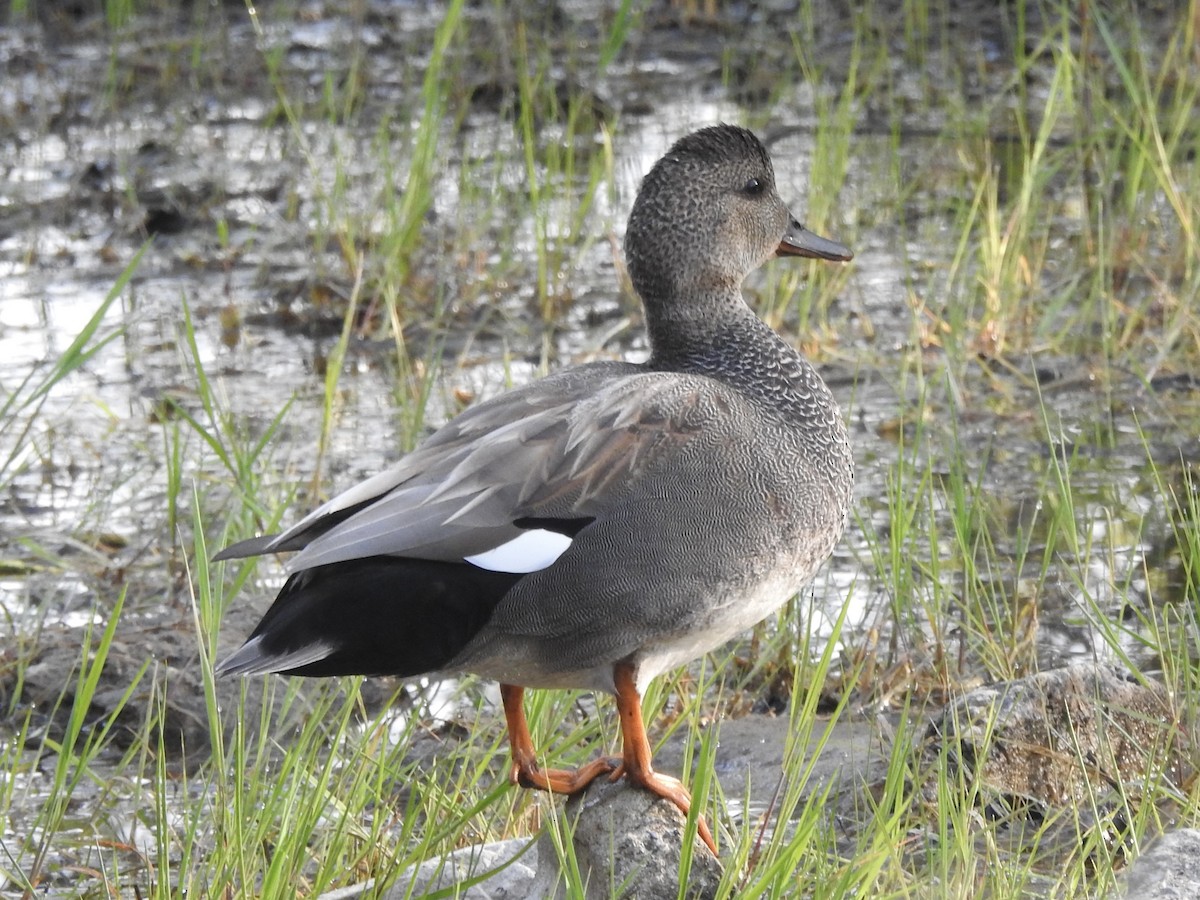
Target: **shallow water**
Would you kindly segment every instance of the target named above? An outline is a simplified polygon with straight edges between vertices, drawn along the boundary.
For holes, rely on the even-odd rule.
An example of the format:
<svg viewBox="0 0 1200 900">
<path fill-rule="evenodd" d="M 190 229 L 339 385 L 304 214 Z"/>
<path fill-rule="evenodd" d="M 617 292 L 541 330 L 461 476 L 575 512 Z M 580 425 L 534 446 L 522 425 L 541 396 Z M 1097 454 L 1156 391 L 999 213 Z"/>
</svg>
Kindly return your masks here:
<svg viewBox="0 0 1200 900">
<path fill-rule="evenodd" d="M 107 47 L 98 35 L 60 47 L 53 68 L 8 82 L 0 109 L 18 126 L 10 140 L 2 204 L 11 219 L 0 241 L 0 380 L 10 391 L 35 366 L 59 355 L 87 320 L 149 231 L 154 237 L 130 287 L 103 325 L 120 331 L 114 342 L 49 395 L 29 436 L 7 428 L 3 449 L 21 446 L 0 511 L 12 576 L 0 581 L 0 601 L 17 619 L 32 604 L 51 622 L 88 605 L 90 591 L 69 565 L 50 578 L 27 578 L 28 539 L 60 551 L 107 533 L 125 545 L 107 563 L 160 555 L 167 486 L 163 449 L 170 402 L 198 412 L 194 365 L 202 365 L 227 416 L 251 433 L 266 426 L 290 397 L 294 402 L 270 451 L 298 479 L 309 478 L 313 462 L 312 423 L 320 420 L 324 370 L 350 286 L 335 247 L 310 249 L 330 228 L 325 174 L 340 170 L 349 184 L 342 214 L 362 217 L 368 230 L 386 226 L 361 205 L 381 191 L 375 123 L 413 106 L 418 85 L 403 64 L 393 78 L 376 75 L 357 128 L 312 118 L 296 133 L 281 125 L 257 58 L 238 54 L 255 43 L 250 23 L 231 14 L 207 50 L 229 69 L 206 90 L 135 90 L 119 114 L 72 83 L 103 70 Z M 896 171 L 937 165 L 939 121 L 927 110 L 907 113 L 905 139 L 871 131 L 868 108 L 852 147 L 846 205 L 860 211 L 857 221 L 830 221 L 826 228 L 854 245 L 858 256 L 830 316 L 838 342 L 817 354 L 853 427 L 859 464 L 857 522 L 816 587 L 829 611 L 851 602 L 853 628 L 881 615 L 867 548 L 890 527 L 886 483 L 907 453 L 942 455 L 937 443 L 953 435 L 994 519 L 1045 523 L 1027 507 L 1039 493 L 1056 440 L 1071 443 L 1077 527 L 1098 545 L 1063 582 L 1063 597 L 1043 598 L 1038 638 L 1042 666 L 1096 652 L 1081 616 L 1081 596 L 1096 595 L 1095 613 L 1117 603 L 1107 585 L 1134 577 L 1149 556 L 1171 556 L 1152 459 L 1168 479 L 1196 455 L 1195 437 L 1178 424 L 1194 404 L 1191 390 L 1155 393 L 1110 373 L 1092 378 L 1089 360 L 1055 360 L 1067 377 L 1046 379 L 1039 399 L 1033 359 L 964 386 L 933 352 L 914 369 L 911 349 L 921 326 L 913 298 L 938 292 L 953 222 L 939 219 L 938 183 L 909 201 L 911 229 L 861 218 L 874 197 L 893 192 Z M 640 176 L 678 134 L 703 123 L 745 117 L 731 91 L 695 74 L 708 49 L 730 46 L 700 32 L 678 45 L 666 31 L 648 30 L 604 77 L 603 92 L 644 113 L 621 116 L 609 181 L 597 192 L 585 226 L 592 239 L 564 252 L 570 299 L 551 333 L 529 318 L 537 250 L 517 136 L 502 115 L 471 105 L 461 133 L 443 138 L 445 154 L 427 221 L 427 248 L 415 263 L 431 302 L 443 309 L 445 371 L 430 393 L 427 422 L 444 421 L 460 398 L 480 398 L 554 366 L 600 354 L 638 357 L 644 345 L 630 303 L 617 297 L 613 248 Z M 397 457 L 404 402 L 389 340 L 354 340 L 339 386 L 337 423 L 325 462 L 325 490 L 351 483 Z M 335 18 L 271 23 L 259 45 L 284 53 L 290 84 L 316 88 L 323 73 L 343 71 L 346 48 L 381 52 L 382 30 L 393 19 L 408 29 L 389 40 L 415 46 L 436 24 L 415 7 L 377 9 L 366 23 Z M 837 87 L 832 77 L 815 88 L 797 83 L 792 100 L 775 104 L 768 129 L 784 195 L 802 208 L 814 138 L 813 93 Z M 152 24 L 117 43 L 119 60 L 141 48 L 149 70 L 166 80 L 165 39 Z M 226 475 L 198 441 L 183 436 L 184 471 L 208 489 Z M 1 48 L 9 71 L 20 70 L 45 37 L 32 27 L 10 29 Z M 925 400 L 927 447 L 900 447 L 893 424 Z M 550 242 L 570 218 L 572 185 L 556 184 L 545 217 Z M 991 582 L 1019 583 L 1010 548 L 997 548 Z M 406 333 L 414 357 L 440 338 L 412 319 Z M 822 58 L 832 74 L 842 63 L 838 27 L 830 25 Z M 195 322 L 196 361 L 183 339 L 183 305 Z M 433 248 L 467 233 L 477 245 L 441 254 Z M 506 200 L 462 190 L 473 183 L 496 184 Z M 577 138 L 588 154 L 600 150 L 597 133 Z M 899 93 L 931 90 L 924 75 Z M 582 32 L 601 27 L 574 8 Z M 390 155 L 403 158 L 406 141 L 397 134 Z M 552 144 L 560 135 L 548 125 L 541 139 Z"/>
<path fill-rule="evenodd" d="M 204 416 L 195 369 L 201 365 L 234 432 L 257 437 L 292 403 L 259 463 L 274 490 L 283 480 L 305 485 L 285 523 L 309 506 L 326 370 L 354 282 L 335 240 L 344 216 L 377 272 L 389 222 L 380 198 L 403 173 L 432 29 L 438 24 L 420 4 L 368 4 L 364 19 L 302 13 L 270 22 L 260 38 L 238 10 L 211 10 L 204 65 L 181 77 L 169 23 L 135 23 L 117 40 L 88 25 L 47 54 L 47 33 L 34 24 L 0 30 L 0 122 L 0 167 L 0 384 L 9 392 L 68 346 L 148 236 L 145 258 L 101 328 L 117 337 L 48 395 L 36 415 L 0 428 L 0 460 L 18 454 L 0 473 L 0 633 L 99 621 L 119 585 L 128 588 L 130 610 L 186 609 L 182 562 L 192 550 L 191 497 L 198 490 L 212 541 L 233 486 L 228 472 L 173 408 Z M 1197 446 L 1195 382 L 1156 381 L 1089 358 L 1020 357 L 1007 368 L 959 361 L 924 337 L 958 241 L 950 194 L 960 189 L 961 162 L 946 152 L 946 113 L 930 95 L 960 90 L 959 107 L 1004 83 L 1004 72 L 973 71 L 959 59 L 995 59 L 1000 28 L 932 54 L 923 75 L 895 60 L 897 92 L 913 99 L 906 111 L 877 111 L 864 99 L 847 163 L 852 174 L 822 228 L 857 251 L 833 307 L 801 321 L 795 306 L 781 312 L 781 328 L 813 353 L 850 421 L 858 466 L 855 514 L 845 538 L 812 587 L 813 633 L 823 640 L 846 603 L 845 648 L 880 647 L 885 664 L 926 664 L 937 641 L 963 655 L 962 678 L 1005 667 L 976 657 L 975 620 L 956 619 L 956 597 L 990 595 L 995 629 L 1017 628 L 1033 651 L 1013 654 L 1013 672 L 1122 651 L 1151 671 L 1159 662 L 1139 638 L 1138 618 L 1181 598 L 1188 567 L 1165 510 L 1170 490 L 1186 503 Z M 443 124 L 432 202 L 406 284 L 405 344 L 414 360 L 440 347 L 445 366 L 432 381 L 424 419 L 435 426 L 467 402 L 536 376 L 542 369 L 600 356 L 641 357 L 645 351 L 634 306 L 618 295 L 615 250 L 641 173 L 683 132 L 721 120 L 749 121 L 771 138 L 783 197 L 804 210 L 816 137 L 814 100 L 834 98 L 848 55 L 848 26 L 831 16 L 811 51 L 824 70 L 816 84 L 770 82 L 772 59 L 792 52 L 790 42 L 760 43 L 787 4 L 745 21 L 742 44 L 715 30 L 645 27 L 590 90 L 618 112 L 616 130 L 584 129 L 574 139 L 581 167 L 612 149 L 612 165 L 582 223 L 586 241 L 568 238 L 585 185 L 540 168 L 550 199 L 534 213 L 503 65 L 463 66 L 481 100 L 461 105 L 462 127 Z M 373 297 L 367 296 L 338 386 L 336 427 L 321 465 L 320 492 L 347 486 L 394 460 L 418 436 L 407 425 L 420 374 L 400 366 Z M 564 7 L 583 39 L 551 45 L 549 76 L 568 84 L 596 58 L 599 23 L 585 4 Z M 352 125 L 318 111 L 327 80 L 347 78 L 360 50 L 372 73 Z M 950 544 L 955 489 L 988 529 L 969 570 Z M 310 112 L 290 128 L 263 70 L 261 51 L 281 53 L 284 81 Z M 550 284 L 561 314 L 546 328 L 534 288 L 540 224 L 556 261 Z M 1076 186 L 1062 184 L 1055 227 L 1063 245 L 1078 234 Z M 236 602 L 265 602 L 280 573 L 266 561 Z M 904 201 L 905 222 L 875 215 L 915 172 L 921 175 Z M 1046 505 L 1062 465 L 1069 465 L 1072 508 Z M 784 275 L 784 262 L 750 280 L 752 296 L 770 295 Z M 488 9 L 467 14 L 476 47 L 493 35 Z M 902 536 L 896 499 L 933 524 Z M 908 579 L 877 562 L 896 534 Z M 1043 556 L 1048 541 L 1061 549 L 1064 522 L 1076 530 L 1075 554 Z M 562 126 L 548 122 L 537 137 L 542 149 L 563 140 Z M 183 480 L 173 497 L 167 457 L 179 452 Z M 185 307 L 195 325 L 195 358 L 183 328 Z M 500 108 L 485 99 L 498 83 Z"/>
</svg>

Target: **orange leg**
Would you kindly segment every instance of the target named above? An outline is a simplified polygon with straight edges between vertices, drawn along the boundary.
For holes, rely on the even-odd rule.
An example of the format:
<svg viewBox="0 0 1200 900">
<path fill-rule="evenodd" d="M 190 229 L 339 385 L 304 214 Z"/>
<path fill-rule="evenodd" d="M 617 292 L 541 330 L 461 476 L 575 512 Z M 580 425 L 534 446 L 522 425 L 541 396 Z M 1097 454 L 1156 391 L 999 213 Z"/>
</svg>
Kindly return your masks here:
<svg viewBox="0 0 1200 900">
<path fill-rule="evenodd" d="M 621 761 L 611 758 L 601 757 L 575 770 L 543 769 L 538 763 L 523 708 L 523 687 L 501 684 L 500 688 L 509 734 L 513 762 L 510 779 L 515 784 L 525 787 L 569 795 L 583 790 L 596 778 L 613 772 L 621 766 Z"/>
<path fill-rule="evenodd" d="M 615 780 L 623 775 L 633 783 L 674 803 L 687 816 L 691 806 L 691 795 L 678 779 L 654 772 L 652 765 L 652 753 L 643 722 L 640 696 L 637 690 L 634 669 L 630 663 L 619 663 L 614 668 L 616 698 L 623 738 L 623 761 L 610 777 Z M 697 819 L 697 833 L 716 857 L 717 851 L 715 843 L 703 817 Z"/>
</svg>

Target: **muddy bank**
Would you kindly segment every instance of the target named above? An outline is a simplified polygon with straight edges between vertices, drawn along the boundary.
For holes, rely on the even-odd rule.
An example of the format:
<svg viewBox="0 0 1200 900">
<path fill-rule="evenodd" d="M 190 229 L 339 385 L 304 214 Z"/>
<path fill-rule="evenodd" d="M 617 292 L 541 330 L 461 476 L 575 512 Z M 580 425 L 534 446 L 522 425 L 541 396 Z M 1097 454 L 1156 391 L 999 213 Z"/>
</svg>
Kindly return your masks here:
<svg viewBox="0 0 1200 900">
<path fill-rule="evenodd" d="M 257 25 L 242 6 L 203 4 L 111 25 L 64 10 L 65 21 L 9 22 L 0 34 L 0 377 L 5 393 L 52 366 L 141 249 L 143 257 L 97 333 L 112 340 L 37 403 L 0 424 L 0 734 L 63 735 L 82 659 L 124 595 L 123 612 L 85 724 L 96 735 L 116 716 L 108 762 L 159 732 L 173 777 L 203 762 L 212 748 L 200 647 L 222 656 L 245 636 L 282 582 L 278 560 L 211 573 L 221 586 L 197 628 L 198 561 L 233 537 L 286 525 L 330 493 L 382 468 L 459 408 L 557 365 L 645 353 L 636 303 L 623 289 L 619 246 L 632 193 L 647 165 L 684 131 L 722 119 L 750 124 L 770 142 L 784 197 L 858 254 L 842 275 L 767 272 L 747 285 L 750 302 L 817 362 L 851 425 L 859 480 L 851 532 L 794 609 L 743 644 L 708 709 L 730 717 L 716 765 L 727 797 L 751 783 L 749 818 L 769 806 L 780 722 L 763 713 L 788 709 L 795 658 L 835 638 L 836 613 L 848 606 L 824 703 L 846 696 L 890 724 L 905 703 L 939 705 L 971 686 L 1074 661 L 1121 656 L 1150 674 L 1167 667 L 1149 636 L 1160 623 L 1185 642 L 1194 566 L 1197 385 L 1186 341 L 1184 240 L 1161 197 L 1128 224 L 1127 256 L 1092 260 L 1087 205 L 1135 189 L 1121 178 L 1048 178 L 1043 239 L 1014 268 L 1030 308 L 1001 329 L 986 320 L 981 237 L 963 215 L 981 182 L 992 179 L 1002 211 L 1019 196 L 1050 91 L 1055 49 L 1084 41 L 1082 28 L 991 4 L 944 4 L 939 21 L 897 26 L 899 4 L 875 3 L 879 56 L 855 63 L 856 9 L 827 9 L 808 26 L 792 3 L 722 6 L 715 22 L 654 4 L 608 58 L 613 12 L 581 3 L 468 6 L 446 56 L 447 76 L 431 102 L 424 85 L 443 9 L 422 4 L 365 2 L 348 11 L 310 4 L 264 10 Z M 430 689 L 372 680 L 363 689 L 365 717 L 388 705 L 429 719 L 409 756 L 433 761 L 451 741 L 501 725 L 479 685 L 431 710 Z M 246 691 L 249 729 L 264 723 L 283 744 L 296 721 L 338 685 L 304 685 L 283 704 L 284 679 L 216 682 L 225 735 Z M 1141 27 L 1117 35 L 1152 58 L 1180 25 L 1175 4 L 1151 4 Z M 1072 299 L 1098 272 L 1112 274 L 1103 315 L 1083 316 Z M 1096 41 L 1087 57 L 1114 98 L 1124 89 L 1113 56 Z M 980 815 L 1042 813 L 1025 789 L 980 807 Z M 62 883 L 76 877 L 92 833 L 65 841 Z M 1119 808 L 1107 804 L 1093 834 L 1103 840 Z M 1046 146 L 1061 153 L 1071 133 L 1056 126 Z M 1093 130 L 1093 150 L 1120 138 Z M 282 712 L 259 717 L 262 694 Z M 17 830 L 38 813 L 14 808 Z"/>
<path fill-rule="evenodd" d="M 184 744 L 196 745 L 197 652 L 188 587 L 193 497 L 214 542 L 237 497 L 237 475 L 210 454 L 187 417 L 205 418 L 197 367 L 217 386 L 222 416 L 251 438 L 265 433 L 290 395 L 293 406 L 255 466 L 276 482 L 303 484 L 294 510 L 385 465 L 423 432 L 408 428 L 406 403 L 418 395 L 431 423 L 544 365 L 644 352 L 634 305 L 621 291 L 616 254 L 624 212 L 645 162 L 689 126 L 771 110 L 764 128 L 790 192 L 803 193 L 815 124 L 813 98 L 835 96 L 850 69 L 849 12 L 831 8 L 804 28 L 803 49 L 818 65 L 805 83 L 780 84 L 773 74 L 793 69 L 796 4 L 721 9 L 716 20 L 663 7 L 640 18 L 611 62 L 601 64 L 613 24 L 608 13 L 577 4 L 469 7 L 450 47 L 433 195 L 419 211 L 416 242 L 392 252 L 370 210 L 395 184 L 382 164 L 409 165 L 419 136 L 424 66 L 441 21 L 437 11 L 409 4 L 367 3 L 353 16 L 303 6 L 254 21 L 235 5 L 205 5 L 113 25 L 68 4 L 39 4 L 37 21 L 11 21 L 0 39 L 6 217 L 0 240 L 0 380 L 9 385 L 62 349 L 148 238 L 131 290 L 107 320 L 117 339 L 48 398 L 30 446 L 4 475 L 0 509 L 0 596 L 17 633 L 38 635 L 7 650 L 5 690 L 47 710 L 70 680 L 70 651 L 124 589 L 127 614 L 103 677 L 102 695 L 117 698 L 143 664 L 161 665 L 169 714 Z M 877 534 L 851 534 L 814 590 L 827 611 L 851 603 L 851 628 L 877 629 L 879 592 L 864 561 L 889 526 L 885 479 L 899 452 L 927 430 L 975 456 L 983 513 L 1022 537 L 1000 554 L 1016 559 L 1038 540 L 1037 489 L 1057 457 L 1088 469 L 1083 515 L 1133 534 L 1118 558 L 1092 558 L 1082 586 L 1116 619 L 1183 588 L 1189 563 L 1176 535 L 1154 511 L 1160 476 L 1181 492 L 1199 451 L 1187 423 L 1200 395 L 1189 372 L 1163 371 L 1147 380 L 1070 357 L 984 365 L 926 404 L 926 421 L 896 415 L 920 402 L 886 366 L 910 339 L 913 311 L 900 291 L 932 288 L 897 253 L 935 261 L 938 246 L 906 247 L 895 223 L 833 220 L 827 231 L 858 236 L 856 269 L 835 308 L 837 339 L 812 348 L 855 429 L 860 509 Z M 931 91 L 954 92 L 964 104 L 1002 93 L 1009 73 L 977 61 L 1008 58 L 1019 33 L 1010 14 L 991 5 L 954 4 L 946 15 L 975 25 L 966 41 L 922 50 L 947 78 L 928 80 L 905 61 L 916 51 L 895 36 L 894 76 L 914 91 L 910 106 L 882 108 L 867 94 L 858 112 L 849 208 L 858 208 L 895 168 L 928 166 L 940 132 L 979 127 L 999 141 L 1012 125 L 1005 114 L 1037 115 L 1037 93 L 992 105 L 992 120 L 950 123 Z M 569 139 L 580 164 L 606 151 L 606 129 L 617 131 L 608 190 L 594 194 L 580 251 L 568 249 L 578 234 L 552 235 L 549 295 L 534 288 L 544 253 L 530 240 L 541 228 L 519 157 L 522 56 L 503 40 L 518 24 L 568 38 L 550 39 L 534 142 L 541 151 Z M 1076 616 L 1081 584 L 1065 576 L 1055 590 L 1026 598 L 1039 612 L 1029 661 L 1049 665 L 1095 652 L 1098 630 Z M 328 362 L 353 296 L 357 300 L 335 434 L 318 473 L 310 423 L 320 420 Z M 221 644 L 242 633 L 279 578 L 269 561 L 227 609 Z M 1027 576 L 1018 562 L 993 568 L 994 588 L 1020 597 Z M 1110 584 L 1143 566 L 1159 579 L 1117 596 Z M 910 202 L 910 222 L 937 216 L 937 192 Z M 1169 5 L 1145 22 L 1147 40 L 1170 30 Z M 401 316 L 389 315 L 385 279 L 399 279 Z M 1030 10 L 1025 39 L 1057 26 Z M 1050 428 L 1026 412 L 1044 401 L 1057 419 Z M 470 185 L 489 186 L 502 199 L 479 206 Z M 449 364 L 431 391 L 425 357 Z M 357 283 L 347 239 L 366 260 Z M 921 651 L 884 665 L 924 666 Z M 1151 670 L 1156 664 L 1131 640 L 1133 659 Z M 903 138 L 894 149 L 877 138 L 894 131 Z M 571 131 L 550 113 L 572 112 Z M 25 431 L 0 433 L 7 449 Z M 400 362 L 391 326 L 404 335 Z M 332 215 L 362 221 L 341 228 Z M 536 175 L 562 177 L 543 163 Z M 15 681 L 26 662 L 34 677 Z"/>
</svg>

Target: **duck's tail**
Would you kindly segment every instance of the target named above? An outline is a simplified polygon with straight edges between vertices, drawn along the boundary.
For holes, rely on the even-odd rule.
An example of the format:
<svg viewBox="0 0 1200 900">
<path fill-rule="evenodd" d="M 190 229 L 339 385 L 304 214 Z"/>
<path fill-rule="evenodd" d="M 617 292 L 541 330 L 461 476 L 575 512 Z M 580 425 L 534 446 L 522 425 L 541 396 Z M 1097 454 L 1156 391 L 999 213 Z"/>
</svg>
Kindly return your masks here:
<svg viewBox="0 0 1200 900">
<path fill-rule="evenodd" d="M 491 616 L 497 604 L 524 575 L 490 571 L 465 563 L 433 561 L 391 556 L 377 556 L 320 566 L 293 574 L 245 644 L 217 666 L 216 674 L 251 674 L 277 672 L 309 676 L 366 675 L 414 676 L 439 671 L 469 643 Z"/>
</svg>

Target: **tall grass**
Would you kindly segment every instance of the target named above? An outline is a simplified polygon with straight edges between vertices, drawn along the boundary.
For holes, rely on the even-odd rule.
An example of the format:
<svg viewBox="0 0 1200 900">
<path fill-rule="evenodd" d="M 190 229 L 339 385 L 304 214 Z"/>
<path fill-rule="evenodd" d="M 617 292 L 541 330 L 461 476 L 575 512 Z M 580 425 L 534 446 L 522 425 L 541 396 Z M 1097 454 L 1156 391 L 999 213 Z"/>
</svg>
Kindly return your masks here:
<svg viewBox="0 0 1200 900">
<path fill-rule="evenodd" d="M 1122 660 L 1163 678 L 1196 714 L 1197 505 L 1187 400 L 1155 392 L 1156 379 L 1193 372 L 1198 353 L 1196 2 L 1187 5 L 1159 54 L 1131 9 L 1061 3 L 1003 8 L 1004 60 L 983 58 L 963 38 L 956 4 L 904 0 L 891 30 L 879 26 L 884 4 L 869 4 L 838 21 L 845 43 L 827 39 L 833 10 L 804 2 L 776 56 L 779 84 L 746 119 L 792 121 L 799 82 L 813 89 L 801 113 L 812 135 L 807 223 L 862 250 L 859 261 L 894 273 L 883 288 L 854 268 L 776 266 L 751 296 L 788 337 L 864 374 L 847 405 L 860 455 L 860 501 L 849 537 L 849 598 L 819 647 L 806 629 L 824 610 L 802 601 L 742 644 L 653 684 L 644 701 L 656 741 L 684 743 L 682 774 L 718 835 L 726 867 L 722 897 L 909 897 L 927 894 L 1084 896 L 1105 886 L 1122 853 L 1162 826 L 1165 803 L 1181 823 L 1197 821 L 1196 790 L 1148 780 L 1146 802 L 1125 805 L 1131 839 L 1114 848 L 1088 843 L 1063 862 L 1033 843 L 1008 853 L 997 823 L 980 823 L 981 784 L 918 749 L 924 710 L 979 680 L 1017 677 L 1057 660 L 1053 615 L 1097 658 Z M 466 373 L 467 347 L 528 346 L 530 322 L 544 363 L 556 328 L 580 320 L 575 287 L 610 236 L 605 200 L 622 199 L 614 153 L 649 127 L 618 101 L 643 87 L 633 52 L 661 61 L 702 30 L 654 31 L 658 11 L 629 2 L 563 40 L 522 19 L 522 10 L 494 3 L 514 37 L 481 42 L 476 9 L 458 0 L 441 9 L 422 54 L 398 61 L 404 88 L 377 100 L 384 78 L 362 9 L 348 23 L 360 39 L 337 68 L 309 80 L 278 31 L 312 11 L 254 7 L 254 61 L 275 111 L 263 123 L 292 167 L 279 228 L 297 227 L 315 278 L 331 283 L 336 326 L 307 389 L 285 384 L 254 425 L 206 337 L 205 296 L 183 298 L 177 308 L 180 379 L 192 389 L 154 422 L 165 499 L 161 521 L 146 522 L 171 584 L 185 595 L 203 696 L 203 745 L 179 761 L 170 665 L 148 662 L 94 712 L 100 676 L 139 617 L 126 593 L 148 570 L 134 566 L 111 578 L 126 585 L 98 599 L 55 710 L 31 707 L 25 687 L 47 636 L 9 611 L 0 668 L 7 693 L 0 743 L 1 893 L 67 889 L 95 896 L 309 896 L 370 877 L 380 890 L 408 866 L 474 843 L 551 829 L 567 873 L 576 867 L 561 804 L 509 787 L 503 724 L 484 686 L 467 679 L 446 720 L 434 720 L 427 690 L 398 686 L 391 703 L 374 703 L 360 681 L 309 682 L 281 677 L 224 685 L 211 675 L 231 608 L 264 600 L 279 580 L 273 562 L 209 563 L 214 548 L 281 524 L 355 472 L 333 443 L 363 369 L 387 350 L 397 436 L 383 445 L 406 448 L 457 403 L 446 382 Z M 125 326 L 109 324 L 154 245 L 139 252 L 66 350 L 17 380 L 0 374 L 0 488 L 17 492 L 48 432 L 47 399 L 102 356 Z M 714 766 L 722 752 L 707 719 L 753 706 L 769 681 L 789 683 L 788 745 L 769 813 L 730 817 Z M 530 692 L 528 718 L 549 765 L 573 766 L 619 745 L 610 700 L 568 692 Z M 879 781 L 857 796 L 852 828 L 829 818 L 846 794 L 816 779 L 813 761 L 837 720 L 886 712 L 894 730 Z M 469 80 L 511 73 L 511 104 L 494 115 L 471 107 Z M 1041 359 L 1070 359 L 1099 390 L 1067 392 L 1035 370 Z M 137 81 L 127 54 L 110 54 L 107 101 L 120 111 Z M 223 84 L 199 34 L 180 36 L 196 83 Z M 111 5 L 114 43 L 127 40 L 144 10 L 126 0 Z M 228 217 L 217 217 L 215 245 L 230 266 L 241 253 Z M 134 690 L 149 706 L 128 725 Z M 596 97 L 617 99 L 610 118 Z"/>
<path fill-rule="evenodd" d="M 65 350 L 44 364 L 33 367 L 16 384 L 7 385 L 0 382 L 0 488 L 7 487 L 26 463 L 35 441 L 35 431 L 46 424 L 40 415 L 47 400 L 74 373 L 84 367 L 110 344 L 121 336 L 121 326 L 103 328 L 106 319 L 123 294 L 137 270 L 147 248 L 143 247 L 134 256 L 117 278 L 103 300 Z"/>
</svg>

